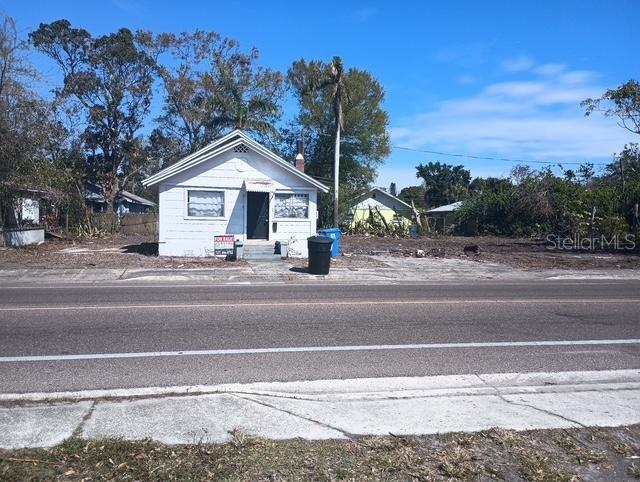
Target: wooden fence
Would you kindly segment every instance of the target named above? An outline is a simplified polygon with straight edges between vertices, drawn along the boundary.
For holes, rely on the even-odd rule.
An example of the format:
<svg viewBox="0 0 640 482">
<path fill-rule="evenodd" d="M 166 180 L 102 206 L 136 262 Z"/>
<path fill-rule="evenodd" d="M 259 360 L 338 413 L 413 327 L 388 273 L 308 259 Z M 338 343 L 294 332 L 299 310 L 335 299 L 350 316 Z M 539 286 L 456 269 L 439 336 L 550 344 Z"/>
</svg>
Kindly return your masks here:
<svg viewBox="0 0 640 482">
<path fill-rule="evenodd" d="M 153 235 L 157 235 L 158 231 L 158 213 L 130 213 L 122 215 L 121 220 L 120 218 L 119 232 L 126 235 L 132 234 Z"/>
</svg>

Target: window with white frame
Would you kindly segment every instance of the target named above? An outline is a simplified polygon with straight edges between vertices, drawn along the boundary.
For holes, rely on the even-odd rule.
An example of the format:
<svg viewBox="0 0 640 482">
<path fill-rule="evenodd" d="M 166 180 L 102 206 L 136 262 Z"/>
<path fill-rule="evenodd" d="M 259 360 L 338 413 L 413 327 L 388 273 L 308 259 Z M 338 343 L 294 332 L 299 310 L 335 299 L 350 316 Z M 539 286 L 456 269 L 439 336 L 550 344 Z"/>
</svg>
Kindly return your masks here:
<svg viewBox="0 0 640 482">
<path fill-rule="evenodd" d="M 275 218 L 308 218 L 309 202 L 309 198 L 308 194 L 275 194 Z"/>
<path fill-rule="evenodd" d="M 189 217 L 224 217 L 224 191 L 219 191 L 188 190 L 188 201 L 187 212 Z"/>
</svg>

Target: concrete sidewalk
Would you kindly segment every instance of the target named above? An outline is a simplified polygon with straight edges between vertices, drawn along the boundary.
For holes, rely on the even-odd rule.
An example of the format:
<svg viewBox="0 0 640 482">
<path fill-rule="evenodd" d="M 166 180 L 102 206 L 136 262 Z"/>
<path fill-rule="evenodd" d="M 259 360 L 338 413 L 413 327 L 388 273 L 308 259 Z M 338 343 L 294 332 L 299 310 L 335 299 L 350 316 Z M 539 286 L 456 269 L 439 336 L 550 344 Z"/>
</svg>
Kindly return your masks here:
<svg viewBox="0 0 640 482">
<path fill-rule="evenodd" d="M 459 431 L 477 431 L 495 427 L 519 430 L 589 426 L 614 426 L 640 423 L 640 370 L 613 371 L 471 375 L 262 383 L 209 386 L 145 388 L 126 390 L 0 395 L 0 448 L 41 447 L 53 446 L 72 436 L 87 438 L 120 437 L 127 439 L 148 438 L 170 444 L 229 441 L 231 431 L 238 429 L 252 435 L 281 439 L 300 437 L 311 439 L 339 439 L 368 434 L 426 434 Z"/>
<path fill-rule="evenodd" d="M 347 264 L 334 263 L 328 276 L 311 275 L 295 267 L 287 260 L 276 262 L 250 262 L 249 266 L 199 269 L 159 269 L 137 268 L 104 269 L 94 268 L 64 269 L 10 269 L 0 270 L 0 285 L 26 285 L 60 283 L 102 283 L 107 282 L 121 284 L 144 282 L 150 283 L 180 281 L 234 284 L 265 283 L 331 282 L 338 283 L 392 283 L 458 280 L 490 280 L 575 279 L 616 279 L 635 280 L 640 279 L 640 270 L 554 270 L 524 271 L 503 264 L 480 262 L 462 259 L 405 258 L 386 256 L 372 256 L 377 265 L 370 267 L 352 267 Z"/>
</svg>

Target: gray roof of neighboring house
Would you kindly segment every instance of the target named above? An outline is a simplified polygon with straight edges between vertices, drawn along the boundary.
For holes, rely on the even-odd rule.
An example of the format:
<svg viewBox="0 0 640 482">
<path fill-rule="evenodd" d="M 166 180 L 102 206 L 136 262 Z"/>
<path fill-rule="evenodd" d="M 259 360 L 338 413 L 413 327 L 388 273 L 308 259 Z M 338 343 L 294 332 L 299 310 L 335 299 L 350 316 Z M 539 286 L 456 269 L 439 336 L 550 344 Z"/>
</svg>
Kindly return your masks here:
<svg viewBox="0 0 640 482">
<path fill-rule="evenodd" d="M 374 188 L 364 192 L 359 195 L 353 200 L 351 204 L 355 205 L 362 201 L 371 195 L 375 192 L 380 193 L 395 201 L 396 201 L 407 208 L 411 208 L 411 206 L 397 197 L 392 195 L 384 190 L 375 186 Z"/>
<path fill-rule="evenodd" d="M 426 211 L 424 212 L 428 213 L 441 213 L 452 212 L 460 208 L 462 204 L 462 200 L 454 203 L 437 207 Z"/>
<path fill-rule="evenodd" d="M 154 206 L 157 204 L 153 202 L 140 196 L 134 194 L 127 191 L 122 191 L 120 195 L 130 201 L 144 205 L 149 206 Z"/>
<path fill-rule="evenodd" d="M 130 202 L 147 206 L 155 206 L 155 203 L 147 199 L 129 192 L 127 191 L 123 191 L 119 194 L 118 198 L 123 198 Z M 103 196 L 97 191 L 98 187 L 88 184 L 85 190 L 85 199 L 95 202 L 101 203 L 105 202 Z"/>
</svg>

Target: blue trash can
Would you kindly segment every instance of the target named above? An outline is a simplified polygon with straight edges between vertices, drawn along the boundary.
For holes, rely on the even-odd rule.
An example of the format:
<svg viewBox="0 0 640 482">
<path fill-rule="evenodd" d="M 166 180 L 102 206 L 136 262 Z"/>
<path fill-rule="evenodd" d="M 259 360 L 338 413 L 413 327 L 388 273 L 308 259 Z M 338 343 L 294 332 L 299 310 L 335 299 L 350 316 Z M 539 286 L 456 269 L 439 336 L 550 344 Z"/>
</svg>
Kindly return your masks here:
<svg viewBox="0 0 640 482">
<path fill-rule="evenodd" d="M 331 255 L 335 257 L 339 256 L 340 250 L 340 242 L 341 232 L 339 228 L 325 228 L 327 229 L 322 229 L 318 231 L 318 235 L 325 236 L 330 238 L 334 240 L 332 244 Z"/>
</svg>

